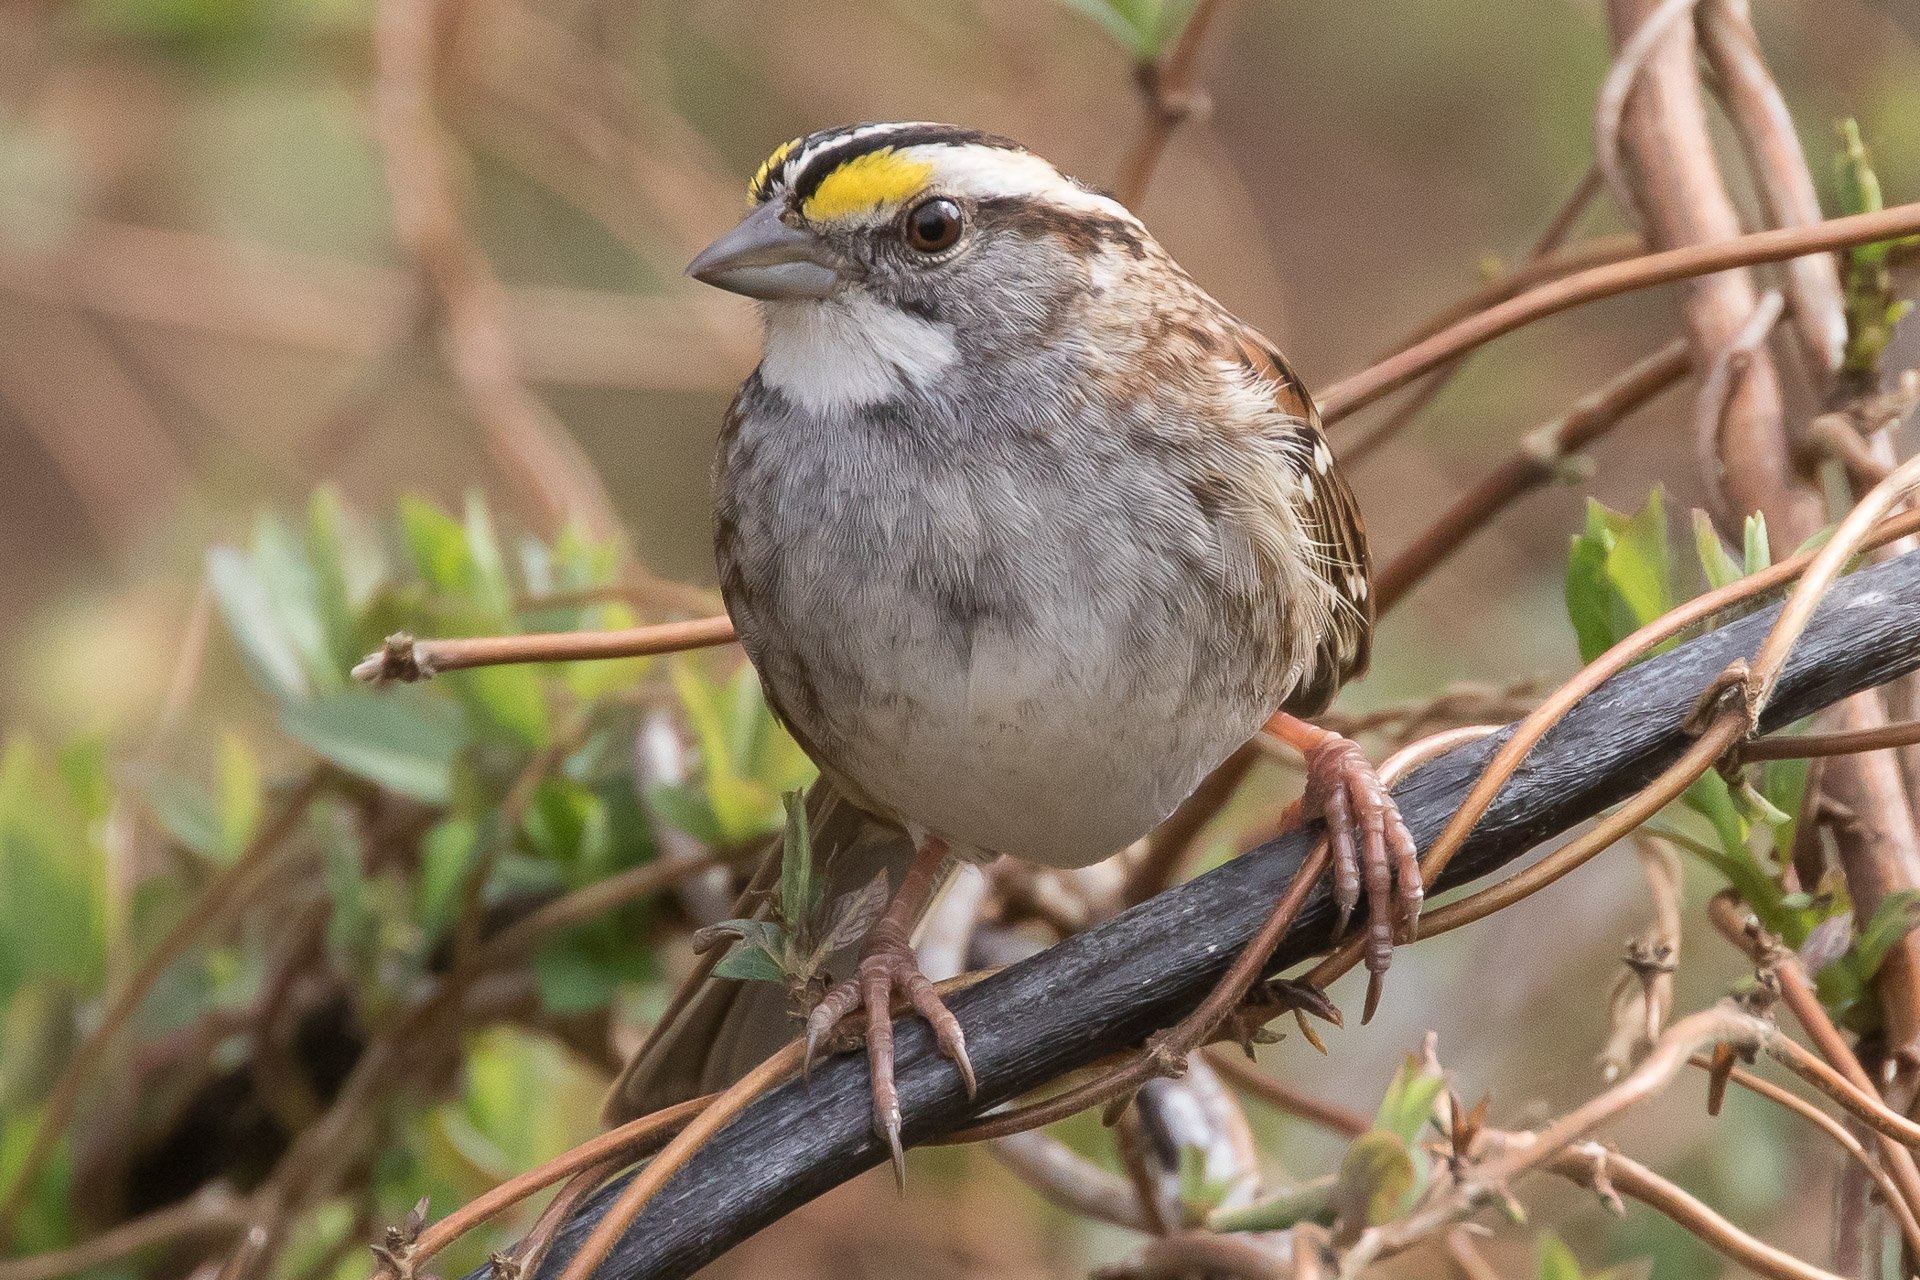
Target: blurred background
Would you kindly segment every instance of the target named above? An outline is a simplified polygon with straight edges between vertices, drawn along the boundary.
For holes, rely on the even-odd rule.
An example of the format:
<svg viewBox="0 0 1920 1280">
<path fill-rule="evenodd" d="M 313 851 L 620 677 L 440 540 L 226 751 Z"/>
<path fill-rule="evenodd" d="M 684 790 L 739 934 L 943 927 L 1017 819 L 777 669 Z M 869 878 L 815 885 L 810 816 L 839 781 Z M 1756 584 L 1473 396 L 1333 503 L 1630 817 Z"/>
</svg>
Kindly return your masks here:
<svg viewBox="0 0 1920 1280">
<path fill-rule="evenodd" d="M 10 0 L 0 23 L 0 725 L 48 749 L 97 742 L 117 785 L 165 772 L 213 786 L 213 743 L 234 742 L 269 776 L 300 759 L 208 597 L 209 548 L 255 541 L 262 511 L 299 523 L 322 484 L 377 532 L 410 494 L 456 512 L 477 493 L 508 535 L 555 536 L 558 524 L 533 475 L 552 456 L 597 477 L 639 560 L 661 580 L 710 586 L 707 469 L 723 409 L 756 351 L 752 308 L 683 279 L 683 262 L 737 218 L 745 176 L 784 138 L 861 118 L 954 120 L 1016 137 L 1090 183 L 1110 183 L 1142 118 L 1130 52 L 1077 3 L 555 0 L 471 0 L 443 7 L 431 42 L 433 99 L 418 110 L 377 90 L 383 34 L 365 0 Z M 1139 213 L 1198 280 L 1271 336 L 1313 387 L 1360 369 L 1440 308 L 1519 259 L 1589 166 L 1594 93 L 1610 59 L 1600 6 L 1571 0 L 1240 0 L 1221 15 L 1196 70 L 1209 107 L 1175 133 Z M 1367 1110 L 1428 1027 L 1467 1098 L 1490 1092 L 1503 1125 L 1550 1114 L 1593 1091 L 1620 946 L 1647 914 L 1640 874 L 1624 847 L 1513 911 L 1403 956 L 1376 1022 L 1329 1033 L 1326 1058 L 1292 1035 L 1262 1059 L 1292 1082 Z M 1530 498 L 1416 591 L 1383 629 L 1371 678 L 1342 695 L 1348 713 L 1428 697 L 1451 684 L 1560 679 L 1579 661 L 1561 597 L 1566 549 L 1588 495 L 1632 511 L 1660 484 L 1676 521 L 1699 502 L 1685 394 L 1668 394 L 1592 451 L 1590 476 Z M 904 1203 L 884 1174 L 859 1180 L 747 1245 L 715 1269 L 725 1275 L 1069 1276 L 1127 1251 L 1127 1237 L 1047 1208 L 978 1151 L 916 1152 Z M 1676 298 L 1659 290 L 1585 308 L 1503 340 L 1475 359 L 1417 424 L 1352 472 L 1378 553 L 1389 556 L 1532 429 L 1673 333 Z M 372 1221 L 397 1219 L 425 1178 L 458 1199 L 591 1133 L 606 1065 L 524 1025 L 479 1034 L 459 1079 L 424 1101 L 365 1203 Z M 1818 176 L 1829 174 L 1837 119 L 1857 118 L 1892 202 L 1920 198 L 1920 6 L 1909 0 L 1758 4 L 1759 29 Z M 1821 1253 L 1830 1158 L 1785 1116 L 1738 1094 L 1709 1122 L 1700 1080 L 1686 1080 L 1618 1133 L 1621 1145 L 1783 1248 Z M 1619 1220 L 1573 1189 L 1538 1186 L 1535 1225 L 1504 1230 L 1487 1251 L 1505 1275 L 1533 1274 L 1537 1225 L 1551 1225 L 1597 1270 L 1607 1260 L 1670 1277 L 1717 1275 L 1722 1264 L 1641 1209 Z M 1339 1145 L 1304 1127 L 1256 1113 L 1271 1174 L 1319 1172 Z M 1678 1008 L 1710 1001 L 1745 965 L 1692 922 Z M 330 1241 L 366 1224 L 351 1205 L 332 1208 L 281 1273 L 328 1262 Z M 627 1010 L 657 1009 L 673 964 L 623 981 Z M 467 336 L 448 339 L 437 291 L 452 278 L 471 300 Z M 142 1014 L 149 1039 L 201 1011 L 182 995 Z M 71 1242 L 91 1227 L 43 1207 L 39 1247 Z M 517 380 L 476 373 L 490 333 Z M 1085 1117 L 1067 1135 L 1095 1156 L 1107 1140 Z M 1604 208 L 1580 224 L 1580 238 L 1622 229 Z M 1912 324 L 1887 367 L 1920 364 Z M 1694 909 L 1718 881 L 1688 866 Z M 343 1277 L 365 1272 L 357 1248 L 331 1263 Z M 1339 427 L 1336 444 L 1366 432 L 1365 414 Z"/>
</svg>

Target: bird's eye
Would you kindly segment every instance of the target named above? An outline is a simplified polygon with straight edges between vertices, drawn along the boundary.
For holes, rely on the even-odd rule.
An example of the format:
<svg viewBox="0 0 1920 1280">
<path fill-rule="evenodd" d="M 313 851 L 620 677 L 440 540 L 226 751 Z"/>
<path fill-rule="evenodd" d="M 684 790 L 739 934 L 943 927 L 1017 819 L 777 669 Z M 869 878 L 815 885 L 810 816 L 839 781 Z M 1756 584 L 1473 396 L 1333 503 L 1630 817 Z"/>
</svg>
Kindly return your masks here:
<svg viewBox="0 0 1920 1280">
<path fill-rule="evenodd" d="M 908 213 L 905 222 L 905 237 L 912 248 L 923 253 L 935 253 L 951 247 L 958 239 L 962 229 L 963 215 L 956 202 L 945 198 L 933 198 L 919 204 Z"/>
</svg>

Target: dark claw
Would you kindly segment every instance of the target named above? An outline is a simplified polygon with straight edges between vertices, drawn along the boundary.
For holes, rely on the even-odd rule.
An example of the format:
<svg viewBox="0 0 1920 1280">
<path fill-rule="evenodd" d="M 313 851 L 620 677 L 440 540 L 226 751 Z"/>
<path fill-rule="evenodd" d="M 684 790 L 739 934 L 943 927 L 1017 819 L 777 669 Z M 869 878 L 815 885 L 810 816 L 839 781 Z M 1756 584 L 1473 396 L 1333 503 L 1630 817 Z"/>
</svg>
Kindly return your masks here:
<svg viewBox="0 0 1920 1280">
<path fill-rule="evenodd" d="M 1322 989 L 1307 982 L 1273 977 L 1265 982 L 1265 990 L 1282 1008 L 1303 1012 L 1337 1027 L 1343 1026 L 1343 1017 L 1339 1009 Z"/>
<path fill-rule="evenodd" d="M 1366 964 L 1371 976 L 1362 1022 L 1371 1019 L 1382 993 L 1382 977 L 1391 964 L 1393 947 L 1416 937 L 1423 892 L 1416 848 L 1391 796 L 1354 742 L 1330 737 L 1309 753 L 1306 803 L 1325 819 L 1333 868 L 1333 894 L 1338 913 L 1336 936 L 1344 933 L 1364 882 L 1368 906 Z"/>
<path fill-rule="evenodd" d="M 891 1018 L 892 997 L 896 990 L 904 994 L 915 1011 L 930 1024 L 941 1052 L 956 1064 L 971 1098 L 977 1087 L 960 1024 L 944 1004 L 930 981 L 921 973 L 910 949 L 899 941 L 881 941 L 860 961 L 854 977 L 834 987 L 808 1017 L 806 1036 L 808 1062 L 837 1023 L 858 1005 L 868 1016 L 865 1036 L 870 1069 L 874 1133 L 888 1144 L 898 1185 L 904 1188 L 905 1170 L 901 1113 L 895 1081 L 894 1039 Z"/>
<path fill-rule="evenodd" d="M 1328 832 L 1333 866 L 1333 895 L 1338 912 L 1335 928 L 1335 937 L 1344 936 L 1360 898 L 1361 884 L 1361 863 L 1353 832 L 1353 818 L 1347 795 L 1341 788 L 1327 792 L 1320 806 Z"/>
</svg>

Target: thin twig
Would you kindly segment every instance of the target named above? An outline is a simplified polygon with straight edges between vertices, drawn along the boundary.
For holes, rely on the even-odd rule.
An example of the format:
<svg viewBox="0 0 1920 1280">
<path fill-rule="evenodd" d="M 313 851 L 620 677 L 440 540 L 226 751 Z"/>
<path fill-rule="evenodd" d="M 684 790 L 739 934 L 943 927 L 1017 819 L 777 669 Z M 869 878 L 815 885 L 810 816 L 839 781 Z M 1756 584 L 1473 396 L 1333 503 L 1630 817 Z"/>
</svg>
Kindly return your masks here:
<svg viewBox="0 0 1920 1280">
<path fill-rule="evenodd" d="M 295 785 L 273 817 L 262 826 L 242 854 L 205 887 L 184 918 L 175 924 L 108 1006 L 106 1012 L 63 1067 L 42 1108 L 37 1129 L 0 1207 L 0 1238 L 10 1237 L 20 1208 L 74 1114 L 87 1079 L 100 1064 L 110 1043 L 125 1027 L 157 982 L 203 933 L 211 931 L 245 903 L 252 890 L 261 882 L 260 874 L 300 822 L 327 777 L 325 769 L 313 769 Z"/>
<path fill-rule="evenodd" d="M 1920 745 L 1920 721 L 1899 721 L 1863 730 L 1774 736 L 1742 743 L 1736 750 L 1735 761 L 1741 764 L 1771 760 L 1823 757 Z"/>
<path fill-rule="evenodd" d="M 1686 341 L 1678 339 L 1630 367 L 1570 407 L 1567 412 L 1527 434 L 1513 455 L 1457 500 L 1412 543 L 1379 572 L 1374 588 L 1376 608 L 1383 613 L 1393 607 L 1409 590 L 1515 500 L 1561 476 L 1567 460 L 1686 375 L 1692 363 Z"/>
<path fill-rule="evenodd" d="M 559 1280 L 589 1280 L 612 1248 L 657 1191 L 678 1171 L 702 1144 L 756 1098 L 801 1068 L 806 1047 L 797 1040 L 773 1055 L 701 1109 L 695 1118 L 621 1191 L 561 1273 Z"/>
<path fill-rule="evenodd" d="M 507 330 L 504 290 L 462 223 L 449 159 L 433 105 L 436 0 L 381 0 L 374 25 L 376 63 L 374 117 L 398 234 L 439 301 L 448 362 L 496 462 L 519 494 L 531 502 L 549 534 L 577 519 L 598 539 L 618 538 L 622 528 L 604 485 L 588 458 L 549 409 L 526 388 Z"/>
<path fill-rule="evenodd" d="M 417 681 L 443 672 L 490 665 L 601 660 L 647 656 L 729 644 L 736 638 L 731 619 L 721 616 L 608 631 L 550 633 L 420 640 L 401 632 L 389 637 L 384 647 L 352 668 L 355 678 L 372 683 Z"/>
<path fill-rule="evenodd" d="M 1810 1264 L 1747 1233 L 1685 1190 L 1627 1157 L 1598 1142 L 1578 1142 L 1554 1158 L 1548 1167 L 1562 1176 L 1602 1194 L 1609 1192 L 1628 1197 L 1656 1210 L 1725 1257 L 1769 1280 L 1842 1280 L 1833 1273 Z"/>
<path fill-rule="evenodd" d="M 249 1220 L 246 1202 L 223 1183 L 211 1183 L 188 1198 L 120 1224 L 70 1248 L 0 1262 L 0 1280 L 54 1280 L 112 1263 L 147 1249 L 191 1239 L 230 1236 L 245 1229 Z"/>
<path fill-rule="evenodd" d="M 1036 1130 L 1002 1137 L 987 1144 L 989 1150 L 1006 1169 L 1050 1204 L 1077 1215 L 1137 1231 L 1150 1229 L 1130 1183 L 1075 1152 L 1060 1141 Z"/>
<path fill-rule="evenodd" d="M 1468 357 L 1463 356 L 1429 374 L 1389 416 L 1341 450 L 1341 461 L 1353 466 L 1404 431 L 1446 388 L 1464 367 Z M 1598 170 L 1591 166 L 1550 220 L 1548 225 L 1527 254 L 1526 265 L 1533 265 L 1558 250 L 1599 189 Z"/>
<path fill-rule="evenodd" d="M 1861 1094 L 1871 1096 L 1877 1092 L 1874 1082 L 1829 1015 L 1798 956 L 1766 935 L 1749 911 L 1737 907 L 1732 890 L 1724 890 L 1709 900 L 1709 919 L 1728 941 L 1745 953 L 1758 969 L 1770 974 L 1784 1004 L 1794 1016 L 1822 1056 Z M 1920 1168 L 1912 1152 L 1892 1137 L 1876 1135 L 1885 1164 L 1911 1214 L 1920 1219 Z"/>
<path fill-rule="evenodd" d="M 1920 1221 L 1890 1175 L 1846 1126 L 1797 1095 L 1736 1065 L 1727 1074 L 1732 1082 L 1792 1112 L 1817 1128 L 1858 1163 L 1878 1189 L 1898 1224 L 1909 1249 L 1920 1250 Z M 1711 1072 L 1717 1068 L 1707 1055 L 1695 1055 L 1691 1061 L 1695 1067 Z"/>
<path fill-rule="evenodd" d="M 556 1158 L 500 1184 L 424 1230 L 415 1245 L 414 1260 L 423 1262 L 469 1231 L 551 1185 L 620 1157 L 630 1160 L 641 1158 L 665 1136 L 676 1133 L 715 1100 L 716 1095 L 705 1095 L 628 1122 L 575 1147 Z"/>
<path fill-rule="evenodd" d="M 1703 0 L 1665 0 L 1643 19 L 1623 44 L 1596 97 L 1594 133 L 1596 164 L 1621 214 L 1631 225 L 1641 225 L 1645 220 L 1622 164 L 1621 137 L 1628 100 L 1662 39 Z"/>
<path fill-rule="evenodd" d="M 1700 42 L 1771 225 L 1778 227 L 1813 226 L 1823 218 L 1817 192 L 1787 104 L 1763 57 L 1747 0 L 1705 0 L 1694 16 Z M 1847 335 L 1844 301 L 1837 264 L 1831 255 L 1810 255 L 1784 264 L 1792 319 L 1803 352 L 1820 383 L 1828 381 L 1839 367 Z"/>
<path fill-rule="evenodd" d="M 1137 208 L 1145 195 L 1155 169 L 1174 130 L 1201 106 L 1202 99 L 1191 83 L 1198 52 L 1214 19 L 1225 6 L 1223 0 L 1199 0 L 1173 47 L 1162 59 L 1142 63 L 1135 69 L 1144 102 L 1144 120 L 1114 184 L 1115 198 L 1130 208 Z"/>
<path fill-rule="evenodd" d="M 1322 414 L 1330 421 L 1346 415 L 1466 352 L 1533 322 L 1583 304 L 1675 281 L 1862 244 L 1891 240 L 1920 232 L 1920 201 L 1870 213 L 1829 220 L 1813 228 L 1764 231 L 1655 253 L 1576 273 L 1494 305 L 1332 386 L 1321 399 Z"/>
<path fill-rule="evenodd" d="M 1665 1089 L 1694 1053 L 1725 1042 L 1751 1051 L 1765 1042 L 1770 1027 L 1764 1020 L 1724 1002 L 1676 1022 L 1652 1048 L 1644 1061 L 1623 1080 L 1539 1130 L 1466 1167 L 1460 1183 L 1395 1222 L 1366 1231 L 1353 1251 L 1357 1259 L 1368 1260 L 1401 1251 L 1470 1214 L 1482 1204 L 1505 1193 L 1517 1179 L 1549 1163 L 1604 1124 Z"/>
<path fill-rule="evenodd" d="M 1813 589 L 1796 591 L 1745 681 L 1748 710 L 1764 707 L 1773 678 L 1842 562 L 1855 550 L 1889 541 L 1920 528 L 1920 519 L 1909 513 L 1880 522 L 1869 536 L 1853 525 L 1853 516 L 1866 511 L 1865 522 L 1892 500 L 1886 492 L 1870 506 L 1864 501 L 1840 528 L 1849 531 L 1834 555 L 1832 541 L 1815 552 L 1803 552 L 1724 587 L 1701 595 L 1634 631 L 1586 666 L 1526 717 L 1501 749 L 1446 828 L 1428 849 L 1422 867 L 1432 863 L 1432 874 L 1437 874 L 1529 751 L 1572 706 L 1652 646 L 1726 608 L 1807 574 Z"/>
<path fill-rule="evenodd" d="M 1307 1095 L 1262 1072 L 1256 1064 L 1223 1047 L 1213 1047 L 1204 1051 L 1207 1060 L 1225 1079 L 1257 1100 L 1282 1112 L 1350 1138 L 1359 1136 L 1372 1126 L 1370 1118 L 1341 1104 Z"/>
</svg>

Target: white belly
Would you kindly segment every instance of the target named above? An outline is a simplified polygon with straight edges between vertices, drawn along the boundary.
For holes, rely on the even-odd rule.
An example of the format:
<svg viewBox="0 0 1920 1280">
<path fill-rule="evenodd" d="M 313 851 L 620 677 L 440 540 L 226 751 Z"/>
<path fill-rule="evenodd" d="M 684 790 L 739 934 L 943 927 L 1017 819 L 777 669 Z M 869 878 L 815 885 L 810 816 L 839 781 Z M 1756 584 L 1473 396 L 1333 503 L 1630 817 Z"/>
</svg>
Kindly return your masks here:
<svg viewBox="0 0 1920 1280">
<path fill-rule="evenodd" d="M 1091 635 L 1080 645 L 1042 644 L 1030 637 L 976 635 L 968 667 L 939 666 L 940 653 L 895 651 L 874 669 L 900 673 L 881 696 L 840 703 L 829 712 L 835 768 L 871 799 L 906 820 L 971 851 L 1009 855 L 1056 867 L 1081 867 L 1113 854 L 1152 829 L 1223 759 L 1256 732 L 1267 711 L 1242 699 L 1227 703 L 1214 696 L 1197 703 L 1186 654 L 1169 654 L 1164 680 L 1139 680 L 1137 662 L 1113 662 Z"/>
</svg>

